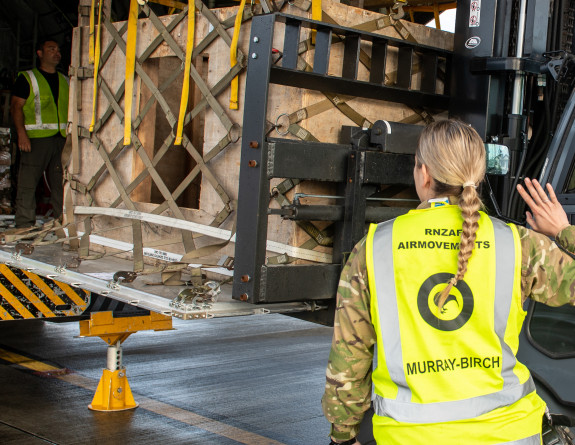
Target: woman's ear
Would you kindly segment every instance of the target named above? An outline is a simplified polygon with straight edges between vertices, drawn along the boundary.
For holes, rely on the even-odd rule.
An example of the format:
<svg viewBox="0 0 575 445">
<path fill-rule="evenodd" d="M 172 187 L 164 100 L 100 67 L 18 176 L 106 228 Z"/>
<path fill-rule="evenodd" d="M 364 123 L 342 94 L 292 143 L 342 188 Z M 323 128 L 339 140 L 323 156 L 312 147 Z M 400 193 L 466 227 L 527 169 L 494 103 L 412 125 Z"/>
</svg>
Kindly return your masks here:
<svg viewBox="0 0 575 445">
<path fill-rule="evenodd" d="M 419 198 L 422 202 L 427 200 L 433 197 L 433 192 L 432 187 L 433 181 L 425 164 L 416 164 L 414 168 L 414 179 L 416 191 Z"/>
<path fill-rule="evenodd" d="M 426 165 L 422 163 L 421 168 L 422 182 L 421 184 L 422 190 L 425 194 L 427 199 L 431 198 L 433 193 L 432 192 L 433 179 L 429 173 L 429 171 Z"/>
</svg>

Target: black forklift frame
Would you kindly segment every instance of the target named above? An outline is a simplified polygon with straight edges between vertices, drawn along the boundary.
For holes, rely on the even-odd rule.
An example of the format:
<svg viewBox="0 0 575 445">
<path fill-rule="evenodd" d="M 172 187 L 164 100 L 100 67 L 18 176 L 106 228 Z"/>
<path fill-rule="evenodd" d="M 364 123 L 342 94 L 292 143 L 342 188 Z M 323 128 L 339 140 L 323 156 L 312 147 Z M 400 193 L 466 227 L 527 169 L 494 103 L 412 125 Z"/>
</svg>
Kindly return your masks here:
<svg viewBox="0 0 575 445">
<path fill-rule="evenodd" d="M 377 184 L 395 184 L 412 185 L 413 154 L 385 152 L 385 125 L 376 125 L 371 131 L 363 129 L 375 145 L 366 148 L 361 134 L 347 145 L 304 142 L 287 139 L 268 138 L 269 125 L 267 119 L 269 85 L 273 84 L 398 103 L 441 111 L 449 109 L 450 95 L 449 77 L 452 55 L 450 51 L 298 17 L 278 13 L 255 17 L 252 22 L 245 96 L 245 108 L 241 154 L 233 298 L 252 303 L 333 300 L 345 256 L 364 235 L 367 196 L 374 192 Z M 270 181 L 273 177 L 338 183 L 338 194 L 346 196 L 343 208 L 331 209 L 335 222 L 334 251 L 332 264 L 291 265 L 266 265 L 266 249 L 270 196 Z M 315 31 L 315 51 L 312 72 L 298 69 L 300 34 L 306 28 Z M 372 64 L 368 81 L 358 80 L 360 47 L 366 42 L 371 42 Z M 331 44 L 344 43 L 342 76 L 328 74 Z M 397 48 L 397 82 L 395 86 L 384 85 L 388 48 Z M 284 39 L 280 66 L 273 63 L 274 34 L 278 34 L 284 26 Z M 416 60 L 420 66 L 421 80 L 420 85 L 411 84 Z M 379 220 L 389 219 L 405 211 L 392 209 Z M 444 80 L 443 92 L 437 92 L 438 77 Z M 413 126 L 415 131 L 421 131 L 421 126 Z"/>
<path fill-rule="evenodd" d="M 453 53 L 346 28 L 280 14 L 255 17 L 252 23 L 246 91 L 245 113 L 241 158 L 235 270 L 233 292 L 234 298 L 252 302 L 315 301 L 333 308 L 338 280 L 345 254 L 363 235 L 364 222 L 368 219 L 365 200 L 373 184 L 366 180 L 366 159 L 375 160 L 377 169 L 386 166 L 377 181 L 390 181 L 389 172 L 404 172 L 406 184 L 412 175 L 405 173 L 406 159 L 393 163 L 385 142 L 379 150 L 359 143 L 360 138 L 352 138 L 347 145 L 310 143 L 284 139 L 269 139 L 266 119 L 269 83 L 336 93 L 449 110 L 449 114 L 471 123 L 488 142 L 502 141 L 513 150 L 513 171 L 506 177 L 495 181 L 494 187 L 503 208 L 508 207 L 508 194 L 521 171 L 519 159 L 525 152 L 525 118 L 530 109 L 510 115 L 504 102 L 506 91 L 505 83 L 518 74 L 533 76 L 546 72 L 543 68 L 547 26 L 546 18 L 549 14 L 549 2 L 538 0 L 527 2 L 524 53 L 519 57 L 510 57 L 509 50 L 514 12 L 511 0 L 497 0 L 491 9 L 485 7 L 481 23 L 471 24 L 474 0 L 460 0 L 458 4 L 457 26 Z M 332 264 L 296 266 L 266 264 L 266 244 L 269 213 L 276 213 L 285 216 L 289 210 L 269 211 L 271 178 L 310 179 L 339 183 L 338 195 L 345 194 L 344 209 L 322 209 L 337 221 Z M 575 92 L 568 102 L 548 152 L 540 180 L 554 185 L 571 221 L 575 223 L 575 189 L 570 180 L 575 168 Z M 527 329 L 522 332 L 520 360 L 531 368 L 539 383 L 555 394 L 560 403 L 550 406 L 558 412 L 563 412 L 569 404 L 572 416 L 572 397 L 559 398 L 554 388 L 568 388 L 562 380 L 554 378 L 559 365 L 564 370 L 572 369 L 573 358 L 555 361 L 539 352 L 526 338 Z M 302 27 L 317 31 L 313 72 L 297 71 L 299 37 Z M 329 51 L 333 35 L 345 45 L 342 76 L 328 76 Z M 361 41 L 372 41 L 372 68 L 369 81 L 356 80 Z M 385 77 L 385 58 L 388 46 L 398 47 L 398 85 L 391 87 L 383 84 Z M 410 90 L 412 60 L 415 53 L 430 54 L 423 66 L 424 81 L 420 91 Z M 280 22 L 285 25 L 282 67 L 272 64 L 273 32 Z M 439 57 L 445 60 L 444 90 L 440 95 L 430 88 L 437 78 Z M 313 321 L 329 324 L 333 322 L 333 310 L 317 312 Z M 368 135 L 372 143 L 377 137 L 377 124 Z M 320 209 L 312 209 L 307 213 L 318 214 Z"/>
</svg>

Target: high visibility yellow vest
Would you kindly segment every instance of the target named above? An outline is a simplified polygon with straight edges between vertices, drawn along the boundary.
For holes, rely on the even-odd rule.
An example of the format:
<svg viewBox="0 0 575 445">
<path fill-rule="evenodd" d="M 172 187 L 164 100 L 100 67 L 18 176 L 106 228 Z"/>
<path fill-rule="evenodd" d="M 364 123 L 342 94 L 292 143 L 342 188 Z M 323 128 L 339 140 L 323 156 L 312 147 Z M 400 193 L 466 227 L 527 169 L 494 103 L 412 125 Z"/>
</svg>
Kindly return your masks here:
<svg viewBox="0 0 575 445">
<path fill-rule="evenodd" d="M 58 72 L 59 83 L 58 106 L 54 99 L 49 85 L 44 76 L 36 69 L 20 72 L 27 80 L 30 86 L 30 93 L 23 108 L 26 132 L 29 138 L 43 138 L 55 135 L 59 132 L 64 137 L 66 137 L 66 129 L 68 117 L 68 103 L 69 87 L 67 78 Z"/>
<path fill-rule="evenodd" d="M 516 228 L 481 213 L 475 246 L 464 279 L 454 287 L 441 312 L 434 300 L 457 270 L 460 235 L 463 220 L 458 206 L 444 205 L 435 208 L 413 211 L 392 221 L 370 227 L 366 244 L 367 265 L 371 303 L 371 315 L 377 336 L 377 351 L 373 373 L 374 433 L 379 444 L 481 444 L 514 443 L 528 445 L 540 443 L 541 422 L 545 405 L 535 392 L 535 387 L 527 368 L 516 360 L 519 333 L 525 316 L 521 300 L 521 246 Z"/>
</svg>

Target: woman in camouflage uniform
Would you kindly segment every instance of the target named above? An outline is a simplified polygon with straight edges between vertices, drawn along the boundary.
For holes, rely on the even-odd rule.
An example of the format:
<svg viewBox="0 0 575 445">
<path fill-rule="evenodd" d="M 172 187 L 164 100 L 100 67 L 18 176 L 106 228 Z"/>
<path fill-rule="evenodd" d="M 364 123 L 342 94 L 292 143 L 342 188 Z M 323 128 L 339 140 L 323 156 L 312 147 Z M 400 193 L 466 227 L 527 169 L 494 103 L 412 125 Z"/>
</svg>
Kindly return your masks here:
<svg viewBox="0 0 575 445">
<path fill-rule="evenodd" d="M 414 175 L 417 191 L 422 202 L 417 210 L 394 220 L 387 244 L 377 244 L 393 250 L 391 268 L 377 267 L 376 229 L 354 247 L 343 270 L 338 290 L 333 342 L 328 364 L 326 388 L 322 403 L 325 415 L 331 424 L 332 443 L 354 444 L 364 413 L 371 405 L 374 349 L 378 349 L 376 370 L 373 377 L 376 414 L 373 419 L 375 437 L 379 443 L 402 444 L 494 444 L 508 442 L 523 444 L 539 443 L 544 402 L 536 395 L 527 369 L 515 359 L 519 331 L 525 315 L 520 306 L 528 298 L 553 306 L 575 303 L 575 289 L 571 285 L 575 276 L 575 262 L 556 245 L 575 253 L 575 228 L 570 225 L 550 186 L 548 196 L 536 181 L 525 180 L 530 195 L 519 185 L 518 190 L 534 213 L 527 212 L 527 221 L 534 230 L 512 225 L 506 226 L 480 212 L 481 202 L 476 189 L 485 174 L 485 153 L 481 138 L 474 130 L 459 121 L 447 120 L 433 123 L 422 132 L 416 156 Z M 504 311 L 502 332 L 497 333 L 491 319 L 502 319 L 497 301 L 477 284 L 471 289 L 471 310 L 455 328 L 444 312 L 465 306 L 465 281 L 485 280 L 485 290 L 491 281 L 498 282 L 504 279 L 491 277 L 506 261 L 511 264 L 513 304 Z M 485 252 L 498 250 L 486 227 L 492 226 L 513 233 L 514 242 L 495 267 L 495 254 L 489 258 Z M 418 269 L 436 266 L 444 284 L 429 287 L 423 297 L 431 298 L 422 304 L 418 300 L 424 287 L 418 280 Z M 482 340 L 499 337 L 501 356 L 481 356 Z M 506 389 L 513 378 L 523 392 L 509 399 L 501 388 L 492 389 L 498 378 Z M 423 229 L 429 221 L 452 221 L 456 212 L 459 226 Z M 474 400 L 504 399 L 498 406 L 486 404 L 482 410 L 474 411 Z M 410 275 L 400 270 L 404 253 L 409 253 Z M 481 302 L 489 298 L 496 302 L 490 318 Z M 382 335 L 395 323 L 401 334 L 391 339 Z M 392 300 L 380 297 L 388 281 L 392 281 Z M 418 353 L 420 348 L 424 357 L 435 359 L 409 362 L 408 356 Z M 452 359 L 441 352 L 465 351 Z M 395 400 L 402 391 L 409 395 L 402 403 Z M 421 224 L 421 239 L 413 238 L 418 230 Z M 426 403 L 431 410 L 419 410 Z M 401 332 L 401 324 L 411 327 Z M 450 217 L 437 217 L 442 212 Z M 377 297 L 371 293 L 377 287 Z M 472 357 L 475 347 L 479 352 Z"/>
</svg>

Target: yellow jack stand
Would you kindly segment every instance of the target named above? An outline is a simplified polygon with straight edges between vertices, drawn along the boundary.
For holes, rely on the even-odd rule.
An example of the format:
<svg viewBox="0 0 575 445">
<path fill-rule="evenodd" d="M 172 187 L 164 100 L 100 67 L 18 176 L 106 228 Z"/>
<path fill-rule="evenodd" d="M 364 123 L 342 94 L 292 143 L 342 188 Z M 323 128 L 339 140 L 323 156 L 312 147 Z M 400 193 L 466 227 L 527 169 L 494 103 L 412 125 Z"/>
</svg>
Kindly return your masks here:
<svg viewBox="0 0 575 445">
<path fill-rule="evenodd" d="M 80 337 L 98 336 L 108 343 L 107 358 L 107 368 L 103 370 L 103 374 L 98 385 L 95 395 L 89 408 L 97 411 L 112 412 L 133 409 L 138 406 L 133 397 L 126 375 L 126 371 L 122 364 L 122 342 L 132 334 L 140 330 L 172 330 L 172 322 L 171 317 L 151 312 L 149 316 L 141 316 L 114 318 L 112 312 L 99 312 L 91 314 L 90 320 L 80 320 Z"/>
</svg>

